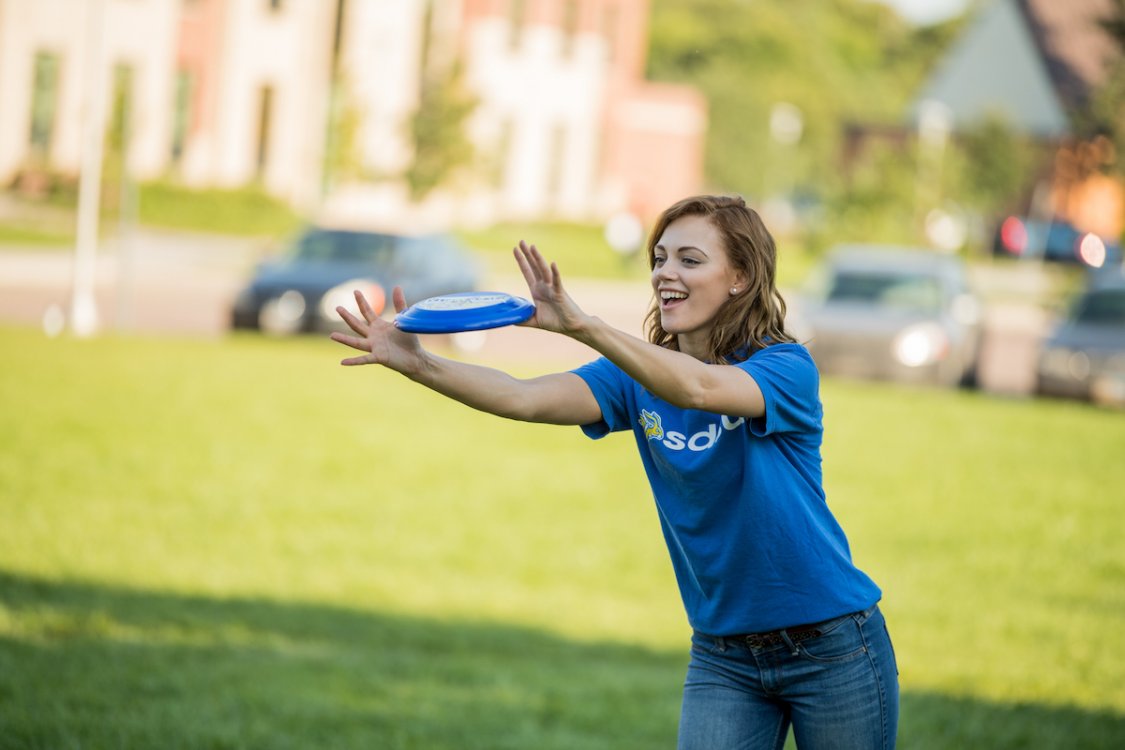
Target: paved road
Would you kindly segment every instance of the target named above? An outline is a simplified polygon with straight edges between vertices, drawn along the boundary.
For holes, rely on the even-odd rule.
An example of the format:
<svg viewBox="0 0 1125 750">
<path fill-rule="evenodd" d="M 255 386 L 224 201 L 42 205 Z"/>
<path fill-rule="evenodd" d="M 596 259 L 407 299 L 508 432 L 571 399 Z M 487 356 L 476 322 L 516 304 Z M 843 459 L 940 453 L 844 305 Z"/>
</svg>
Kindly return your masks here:
<svg viewBox="0 0 1125 750">
<path fill-rule="evenodd" d="M 269 249 L 258 240 L 140 230 L 127 242 L 112 240 L 99 250 L 96 275 L 96 299 L 102 329 L 126 332 L 220 337 L 225 334 L 229 304 L 254 264 Z M 1030 394 L 1035 351 L 1050 321 L 1041 308 L 1019 301 L 1034 296 L 1040 280 L 1034 274 L 984 269 L 980 283 L 1014 301 L 990 305 L 986 317 L 986 338 L 979 377 L 984 390 L 1015 395 Z M 0 248 L 0 321 L 37 326 L 67 310 L 73 281 L 73 255 L 65 250 Z M 532 330 L 513 327 L 434 340 L 434 346 L 454 346 L 469 354 L 545 363 L 553 367 L 576 365 L 594 356 L 591 350 L 576 342 Z M 640 336 L 650 293 L 643 283 L 572 279 L 567 288 L 584 308 L 623 330 Z M 516 275 L 489 279 L 489 288 L 521 294 L 523 281 Z"/>
</svg>

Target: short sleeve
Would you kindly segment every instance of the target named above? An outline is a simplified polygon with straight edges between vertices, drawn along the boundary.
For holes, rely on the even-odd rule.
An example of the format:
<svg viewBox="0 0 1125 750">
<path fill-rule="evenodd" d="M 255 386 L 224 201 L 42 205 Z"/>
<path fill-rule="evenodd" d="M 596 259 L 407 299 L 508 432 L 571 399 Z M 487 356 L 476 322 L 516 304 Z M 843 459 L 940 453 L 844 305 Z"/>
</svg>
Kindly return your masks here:
<svg viewBox="0 0 1125 750">
<path fill-rule="evenodd" d="M 583 433 L 595 440 L 612 432 L 631 429 L 631 420 L 628 405 L 628 396 L 633 383 L 622 370 L 603 356 L 572 371 L 584 380 L 590 388 L 600 408 L 602 416 L 600 421 L 582 426 Z"/>
<path fill-rule="evenodd" d="M 819 373 L 806 348 L 798 344 L 778 344 L 761 350 L 737 365 L 751 376 L 759 387 L 765 400 L 765 416 L 751 420 L 750 428 L 753 433 L 760 436 L 783 432 L 809 432 L 821 430 L 823 412 L 819 396 Z"/>
</svg>

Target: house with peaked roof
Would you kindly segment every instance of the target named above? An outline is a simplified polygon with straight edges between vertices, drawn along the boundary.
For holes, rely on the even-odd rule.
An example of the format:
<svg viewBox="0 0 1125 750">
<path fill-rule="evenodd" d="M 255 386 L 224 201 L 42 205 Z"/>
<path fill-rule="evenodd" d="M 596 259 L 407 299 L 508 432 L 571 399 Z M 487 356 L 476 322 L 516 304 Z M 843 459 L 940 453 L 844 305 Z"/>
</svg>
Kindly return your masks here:
<svg viewBox="0 0 1125 750">
<path fill-rule="evenodd" d="M 1083 228 L 1118 237 L 1125 226 L 1125 192 L 1120 183 L 1100 173 L 1103 166 L 1115 156 L 1105 139 L 1087 140 L 1076 128 L 1076 115 L 1086 107 L 1092 94 L 1104 83 L 1114 57 L 1121 53 L 1099 23 L 1113 10 L 1112 0 L 990 0 L 984 2 L 920 91 L 910 111 L 910 125 L 922 129 L 935 111 L 953 133 L 972 127 L 992 117 L 1004 120 L 1013 130 L 1054 145 L 1058 152 L 1043 185 L 1048 189 L 1035 191 L 1041 199 L 1027 210 L 1066 217 Z"/>
</svg>

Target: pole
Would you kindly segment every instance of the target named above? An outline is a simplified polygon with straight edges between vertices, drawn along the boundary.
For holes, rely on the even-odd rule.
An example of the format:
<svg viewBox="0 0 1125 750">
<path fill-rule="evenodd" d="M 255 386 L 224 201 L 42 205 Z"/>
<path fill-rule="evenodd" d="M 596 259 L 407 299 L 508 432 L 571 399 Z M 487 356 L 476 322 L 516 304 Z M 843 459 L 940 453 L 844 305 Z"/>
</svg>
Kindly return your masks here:
<svg viewBox="0 0 1125 750">
<path fill-rule="evenodd" d="M 105 0 L 88 0 L 89 18 L 87 18 L 84 63 L 84 139 L 81 163 L 75 253 L 74 276 L 71 305 L 71 329 L 75 336 L 86 337 L 93 335 L 98 327 L 98 314 L 94 291 L 98 234 L 106 93 L 103 84 L 102 48 L 104 36 Z"/>
</svg>

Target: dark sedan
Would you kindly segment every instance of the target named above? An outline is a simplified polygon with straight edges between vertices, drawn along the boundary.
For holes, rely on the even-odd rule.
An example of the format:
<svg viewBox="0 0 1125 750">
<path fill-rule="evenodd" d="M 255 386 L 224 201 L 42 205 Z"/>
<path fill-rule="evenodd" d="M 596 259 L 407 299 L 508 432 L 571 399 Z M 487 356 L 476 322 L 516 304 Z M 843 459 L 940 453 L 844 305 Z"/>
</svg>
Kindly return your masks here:
<svg viewBox="0 0 1125 750">
<path fill-rule="evenodd" d="M 335 308 L 339 305 L 355 310 L 353 290 L 360 289 L 380 310 L 389 297 L 393 286 L 402 286 L 409 303 L 440 294 L 476 290 L 480 270 L 474 260 L 447 236 L 438 234 L 414 236 L 313 226 L 307 229 L 289 244 L 278 259 L 261 263 L 244 289 L 238 295 L 231 310 L 231 327 L 238 329 L 255 329 L 278 335 L 341 329 L 342 324 Z"/>
<path fill-rule="evenodd" d="M 1087 400 L 1109 405 L 1125 406 L 1125 281 L 1120 280 L 1112 283 L 1094 285 L 1077 298 L 1066 317 L 1041 347 L 1037 367 L 1036 389 L 1038 394 Z"/>
</svg>

